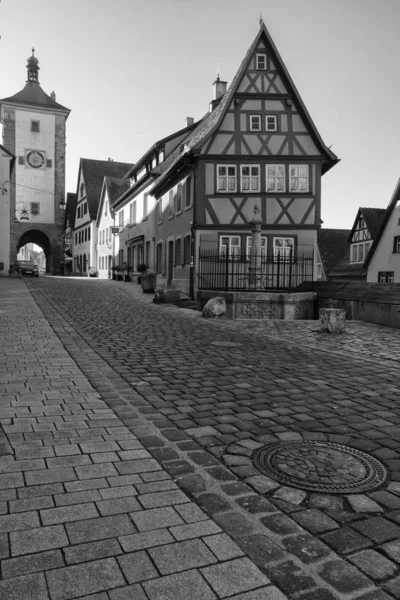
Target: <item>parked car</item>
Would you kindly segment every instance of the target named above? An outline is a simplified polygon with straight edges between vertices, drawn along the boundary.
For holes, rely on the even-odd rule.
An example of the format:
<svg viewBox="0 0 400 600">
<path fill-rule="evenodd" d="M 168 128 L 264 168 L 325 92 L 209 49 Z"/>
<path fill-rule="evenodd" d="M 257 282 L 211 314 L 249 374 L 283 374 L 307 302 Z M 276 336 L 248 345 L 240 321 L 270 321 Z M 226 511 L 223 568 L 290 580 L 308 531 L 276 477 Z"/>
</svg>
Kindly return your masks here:
<svg viewBox="0 0 400 600">
<path fill-rule="evenodd" d="M 39 277 L 39 270 L 38 266 L 33 262 L 35 261 L 27 261 L 19 260 L 21 261 L 17 261 L 16 265 L 18 269 L 20 269 L 21 274 L 24 275 L 29 275 L 32 277 Z"/>
</svg>

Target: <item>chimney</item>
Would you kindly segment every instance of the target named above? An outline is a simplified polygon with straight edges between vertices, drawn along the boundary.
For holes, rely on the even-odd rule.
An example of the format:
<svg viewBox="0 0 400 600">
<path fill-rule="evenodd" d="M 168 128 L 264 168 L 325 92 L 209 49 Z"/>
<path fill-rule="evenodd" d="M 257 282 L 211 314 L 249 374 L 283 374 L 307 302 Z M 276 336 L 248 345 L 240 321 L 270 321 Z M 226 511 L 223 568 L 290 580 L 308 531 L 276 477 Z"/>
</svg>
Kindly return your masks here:
<svg viewBox="0 0 400 600">
<path fill-rule="evenodd" d="M 56 101 L 56 95 L 54 91 L 52 91 L 50 97 L 51 95 L 51 99 L 54 101 Z"/>
<path fill-rule="evenodd" d="M 227 82 L 220 80 L 219 74 L 217 74 L 217 77 L 213 84 L 213 98 L 210 104 L 210 113 L 214 110 L 226 92 L 227 90 Z"/>
<path fill-rule="evenodd" d="M 114 162 L 114 160 L 112 158 L 108 157 L 108 162 Z"/>
<path fill-rule="evenodd" d="M 194 124 L 194 118 L 192 117 L 186 117 L 185 119 L 186 127 L 190 127 L 189 126 Z"/>
</svg>

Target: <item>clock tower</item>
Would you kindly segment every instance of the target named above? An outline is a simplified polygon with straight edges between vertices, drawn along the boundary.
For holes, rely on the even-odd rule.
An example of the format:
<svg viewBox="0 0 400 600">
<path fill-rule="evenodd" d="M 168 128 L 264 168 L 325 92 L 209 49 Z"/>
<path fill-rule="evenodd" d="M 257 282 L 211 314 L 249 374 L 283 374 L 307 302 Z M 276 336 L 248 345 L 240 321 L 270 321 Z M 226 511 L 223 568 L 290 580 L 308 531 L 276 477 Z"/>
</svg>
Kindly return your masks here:
<svg viewBox="0 0 400 600">
<path fill-rule="evenodd" d="M 16 164 L 10 183 L 10 221 L 11 225 L 10 246 L 11 262 L 15 262 L 18 250 L 27 243 L 35 243 L 42 248 L 46 256 L 46 271 L 55 274 L 59 272 L 61 262 L 64 258 L 64 214 L 60 206 L 65 200 L 65 188 L 66 123 L 70 110 L 56 102 L 55 94 L 47 95 L 39 84 L 39 63 L 33 47 L 32 54 L 27 61 L 27 80 L 24 88 L 13 96 L 0 100 L 0 121 L 3 126 L 3 146 L 16 156 Z"/>
</svg>

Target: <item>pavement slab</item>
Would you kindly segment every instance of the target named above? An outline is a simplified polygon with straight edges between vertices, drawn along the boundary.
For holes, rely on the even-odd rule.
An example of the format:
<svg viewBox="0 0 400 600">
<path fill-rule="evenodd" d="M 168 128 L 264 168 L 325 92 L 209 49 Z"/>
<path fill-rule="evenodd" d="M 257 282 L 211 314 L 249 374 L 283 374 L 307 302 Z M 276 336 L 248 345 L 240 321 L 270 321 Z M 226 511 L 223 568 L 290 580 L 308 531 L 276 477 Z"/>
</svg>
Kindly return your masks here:
<svg viewBox="0 0 400 600">
<path fill-rule="evenodd" d="M 78 597 L 94 600 L 220 598 L 283 600 L 299 594 L 303 600 L 385 600 L 398 594 L 400 521 L 400 414 L 398 374 L 400 332 L 365 323 L 348 323 L 346 336 L 319 336 L 316 322 L 238 322 L 202 320 L 195 311 L 155 305 L 132 284 L 69 278 L 43 277 L 32 282 L 0 278 L 0 302 L 4 300 L 1 381 L 0 421 L 6 444 L 0 446 L 0 557 L 3 579 L 0 583 L 0 597 L 61 600 Z M 373 454 L 391 474 L 379 488 L 357 494 L 326 494 L 293 487 L 261 472 L 252 462 L 253 453 L 268 443 L 332 442 Z M 341 462 L 317 466 L 333 482 Z"/>
</svg>

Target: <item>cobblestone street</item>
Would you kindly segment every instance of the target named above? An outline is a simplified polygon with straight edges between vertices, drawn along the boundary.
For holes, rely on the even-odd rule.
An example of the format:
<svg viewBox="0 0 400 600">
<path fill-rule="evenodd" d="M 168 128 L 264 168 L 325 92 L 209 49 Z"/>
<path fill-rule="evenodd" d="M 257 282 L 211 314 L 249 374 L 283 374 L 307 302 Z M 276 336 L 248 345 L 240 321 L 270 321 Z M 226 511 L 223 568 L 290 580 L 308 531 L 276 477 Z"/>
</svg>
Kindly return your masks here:
<svg viewBox="0 0 400 600">
<path fill-rule="evenodd" d="M 349 322 L 345 336 L 321 336 L 317 322 L 237 322 L 205 320 L 195 311 L 152 303 L 136 284 L 92 279 L 41 277 L 37 280 L 0 279 L 0 311 L 2 351 L 0 420 L 4 433 L 0 441 L 0 599 L 173 600 L 228 598 L 244 600 L 386 600 L 400 597 L 400 331 L 360 322 Z M 252 460 L 253 452 L 276 443 L 277 457 L 267 464 L 280 470 L 281 480 L 260 470 Z M 387 474 L 363 469 L 363 452 L 384 464 Z M 377 485 L 352 490 L 353 481 L 367 477 Z M 344 460 L 342 446 L 352 449 Z M 290 442 L 281 452 L 280 442 Z"/>
</svg>

